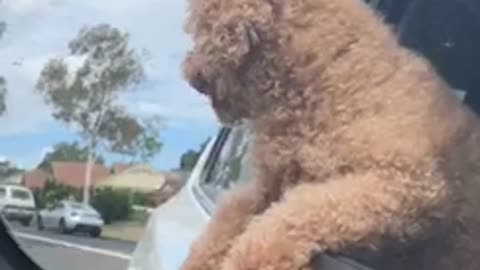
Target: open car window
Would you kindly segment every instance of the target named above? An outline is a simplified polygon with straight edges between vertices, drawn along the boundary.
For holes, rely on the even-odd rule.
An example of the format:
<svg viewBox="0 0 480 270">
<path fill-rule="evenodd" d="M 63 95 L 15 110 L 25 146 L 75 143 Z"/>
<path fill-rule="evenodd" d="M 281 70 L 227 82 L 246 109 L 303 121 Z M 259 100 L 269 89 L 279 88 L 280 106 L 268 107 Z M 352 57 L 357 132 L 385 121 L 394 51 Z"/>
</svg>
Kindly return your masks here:
<svg viewBox="0 0 480 270">
<path fill-rule="evenodd" d="M 396 26 L 400 41 L 404 45 L 427 58 L 442 77 L 453 89 L 460 98 L 478 114 L 480 110 L 480 78 L 478 74 L 478 64 L 480 60 L 480 53 L 479 49 L 480 43 L 480 2 L 473 0 L 452 1 L 448 0 L 417 0 L 399 1 L 389 0 L 384 2 L 382 12 L 387 12 L 390 22 Z M 406 6 L 401 10 L 397 6 L 397 2 L 407 2 Z M 401 19 L 395 14 L 402 10 Z"/>
<path fill-rule="evenodd" d="M 220 196 L 240 182 L 250 179 L 251 172 L 249 164 L 248 143 L 252 137 L 247 126 L 243 125 L 238 127 L 223 130 L 217 140 L 213 148 L 203 171 L 199 184 L 201 190 L 214 204 Z"/>
</svg>

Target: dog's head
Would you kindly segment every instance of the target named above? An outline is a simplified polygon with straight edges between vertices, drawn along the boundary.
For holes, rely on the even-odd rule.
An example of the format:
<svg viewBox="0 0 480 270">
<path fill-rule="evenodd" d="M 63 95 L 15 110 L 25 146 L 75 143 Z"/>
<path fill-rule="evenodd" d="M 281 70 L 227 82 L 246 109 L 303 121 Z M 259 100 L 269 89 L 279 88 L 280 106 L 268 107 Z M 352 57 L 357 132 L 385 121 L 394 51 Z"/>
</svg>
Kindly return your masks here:
<svg viewBox="0 0 480 270">
<path fill-rule="evenodd" d="M 259 93 L 265 93 L 266 75 L 267 70 L 259 68 L 264 60 L 265 44 L 265 21 L 258 20 L 271 10 L 258 11 L 259 6 L 265 6 L 262 1 L 231 0 L 227 1 L 215 0 L 191 0 L 189 17 L 186 26 L 186 31 L 192 35 L 194 42 L 193 48 L 188 54 L 184 61 L 183 66 L 184 75 L 191 86 L 201 93 L 208 96 L 217 115 L 222 122 L 230 124 L 245 119 L 251 118 L 260 112 L 263 96 Z M 238 3 L 243 2 L 254 2 L 253 5 Z M 259 76 L 263 76 L 263 80 L 259 80 Z"/>
</svg>

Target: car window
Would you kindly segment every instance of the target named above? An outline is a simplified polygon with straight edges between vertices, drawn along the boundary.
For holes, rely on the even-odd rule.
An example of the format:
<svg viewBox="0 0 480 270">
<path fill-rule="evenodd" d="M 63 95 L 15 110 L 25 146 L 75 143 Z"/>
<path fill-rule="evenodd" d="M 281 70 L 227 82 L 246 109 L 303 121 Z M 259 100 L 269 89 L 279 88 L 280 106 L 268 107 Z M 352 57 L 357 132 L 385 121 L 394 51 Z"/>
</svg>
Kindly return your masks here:
<svg viewBox="0 0 480 270">
<path fill-rule="evenodd" d="M 77 203 L 70 203 L 68 204 L 70 208 L 78 210 L 84 210 L 88 208 L 83 205 L 84 204 Z"/>
<path fill-rule="evenodd" d="M 202 189 L 212 201 L 216 201 L 224 192 L 230 189 L 238 183 L 249 179 L 250 170 L 248 164 L 249 161 L 247 152 L 248 148 L 248 143 L 251 137 L 247 126 L 239 126 L 241 127 L 234 128 L 225 133 L 224 137 L 219 138 L 216 145 L 213 150 L 204 171 L 200 186 Z"/>
<path fill-rule="evenodd" d="M 12 198 L 17 199 L 23 200 L 27 200 L 31 199 L 30 193 L 26 191 L 18 189 L 13 189 L 12 188 L 11 193 Z"/>
<path fill-rule="evenodd" d="M 61 203 L 58 203 L 54 204 L 49 207 L 46 208 L 51 211 L 61 209 L 63 208 L 63 204 Z"/>
<path fill-rule="evenodd" d="M 64 207 L 64 203 L 59 203 L 56 207 L 56 209 L 63 209 Z"/>
<path fill-rule="evenodd" d="M 0 198 L 5 198 L 6 196 L 6 188 L 4 187 L 0 187 Z"/>
</svg>

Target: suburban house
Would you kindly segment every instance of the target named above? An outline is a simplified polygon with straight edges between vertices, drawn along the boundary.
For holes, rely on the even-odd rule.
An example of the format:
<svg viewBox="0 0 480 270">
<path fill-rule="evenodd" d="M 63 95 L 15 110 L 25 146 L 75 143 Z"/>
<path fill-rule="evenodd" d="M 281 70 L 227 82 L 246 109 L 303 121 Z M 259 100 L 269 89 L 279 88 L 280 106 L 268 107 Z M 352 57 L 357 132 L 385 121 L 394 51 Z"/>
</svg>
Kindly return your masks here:
<svg viewBox="0 0 480 270">
<path fill-rule="evenodd" d="M 6 177 L 0 178 L 0 183 L 3 184 L 11 184 L 16 185 L 21 184 L 21 182 L 23 174 L 19 172 L 12 175 Z"/>
<path fill-rule="evenodd" d="M 77 188 L 81 188 L 84 186 L 86 170 L 87 168 L 86 163 L 78 162 L 53 162 L 52 164 L 53 178 L 59 183 L 73 187 Z M 102 165 L 96 164 L 92 166 L 91 186 L 93 186 L 97 183 L 107 178 L 110 174 L 110 170 L 106 167 Z"/>
<path fill-rule="evenodd" d="M 150 196 L 157 206 L 165 202 L 177 193 L 183 186 L 187 177 L 186 174 L 180 171 L 173 171 L 164 173 L 166 182 L 162 189 L 150 193 Z"/>
<path fill-rule="evenodd" d="M 43 188 L 45 184 L 51 177 L 48 173 L 40 169 L 35 169 L 30 171 L 23 174 L 21 178 L 21 184 L 31 189 L 39 189 Z"/>
<path fill-rule="evenodd" d="M 116 189 L 127 189 L 147 194 L 156 205 L 162 204 L 172 196 L 183 186 L 184 180 L 183 175 L 177 172 L 156 172 L 151 167 L 144 165 L 136 165 L 128 168 L 117 174 L 113 174 L 101 181 L 100 181 L 95 185 L 97 188 L 102 187 L 110 187 Z"/>
<path fill-rule="evenodd" d="M 36 169 L 23 173 L 20 177 L 19 183 L 31 189 L 36 189 L 43 188 L 45 184 L 48 180 L 53 180 L 61 184 L 77 188 L 82 188 L 84 185 L 86 169 L 86 164 L 81 162 L 52 162 L 52 173 L 50 173 L 41 169 Z M 96 164 L 92 166 L 92 187 L 99 181 L 106 178 L 110 175 L 110 169 L 101 165 Z"/>
<path fill-rule="evenodd" d="M 133 166 L 131 164 L 121 163 L 116 163 L 112 165 L 111 169 L 111 173 L 114 174 L 118 174 L 128 169 Z"/>
<path fill-rule="evenodd" d="M 147 165 L 136 165 L 122 164 L 118 163 L 108 167 L 99 164 L 93 165 L 92 169 L 91 186 L 96 188 L 105 187 L 110 187 L 116 189 L 126 189 L 147 194 L 156 205 L 163 203 L 176 193 L 183 185 L 185 176 L 180 172 L 175 171 L 171 172 L 158 172 Z M 52 174 L 40 169 L 36 169 L 26 172 L 19 176 L 19 183 L 31 189 L 42 189 L 48 180 L 53 180 L 58 183 L 80 189 L 84 187 L 86 168 L 86 164 L 81 162 L 54 162 L 51 164 Z"/>
<path fill-rule="evenodd" d="M 160 189 L 164 186 L 166 181 L 165 177 L 162 173 L 158 173 L 148 166 L 144 165 L 136 165 L 121 171 L 121 172 L 111 175 L 100 181 L 95 184 L 96 187 L 107 187 L 128 189 L 141 192 L 147 193 L 155 191 Z"/>
</svg>

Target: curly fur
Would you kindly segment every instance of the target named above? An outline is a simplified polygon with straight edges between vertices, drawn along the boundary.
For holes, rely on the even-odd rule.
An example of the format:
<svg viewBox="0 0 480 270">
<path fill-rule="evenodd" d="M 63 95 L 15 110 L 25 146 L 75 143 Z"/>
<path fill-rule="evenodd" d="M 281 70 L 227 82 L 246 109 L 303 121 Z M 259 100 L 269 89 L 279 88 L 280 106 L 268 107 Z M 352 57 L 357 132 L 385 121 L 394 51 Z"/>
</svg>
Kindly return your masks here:
<svg viewBox="0 0 480 270">
<path fill-rule="evenodd" d="M 479 205 L 478 173 L 480 134 L 476 117 L 455 98 L 445 83 L 425 59 L 400 46 L 390 29 L 361 0 L 227 0 L 191 0 L 186 31 L 194 37 L 194 47 L 184 62 L 184 73 L 191 85 L 202 93 L 208 95 L 217 114 L 224 123 L 231 124 L 246 119 L 252 121 L 255 134 L 254 151 L 256 177 L 249 186 L 239 188 L 221 204 L 205 232 L 194 244 L 182 270 L 275 270 L 308 269 L 312 256 L 321 252 L 352 254 L 379 253 L 388 269 L 480 269 L 480 246 L 479 221 L 474 209 Z"/>
</svg>

